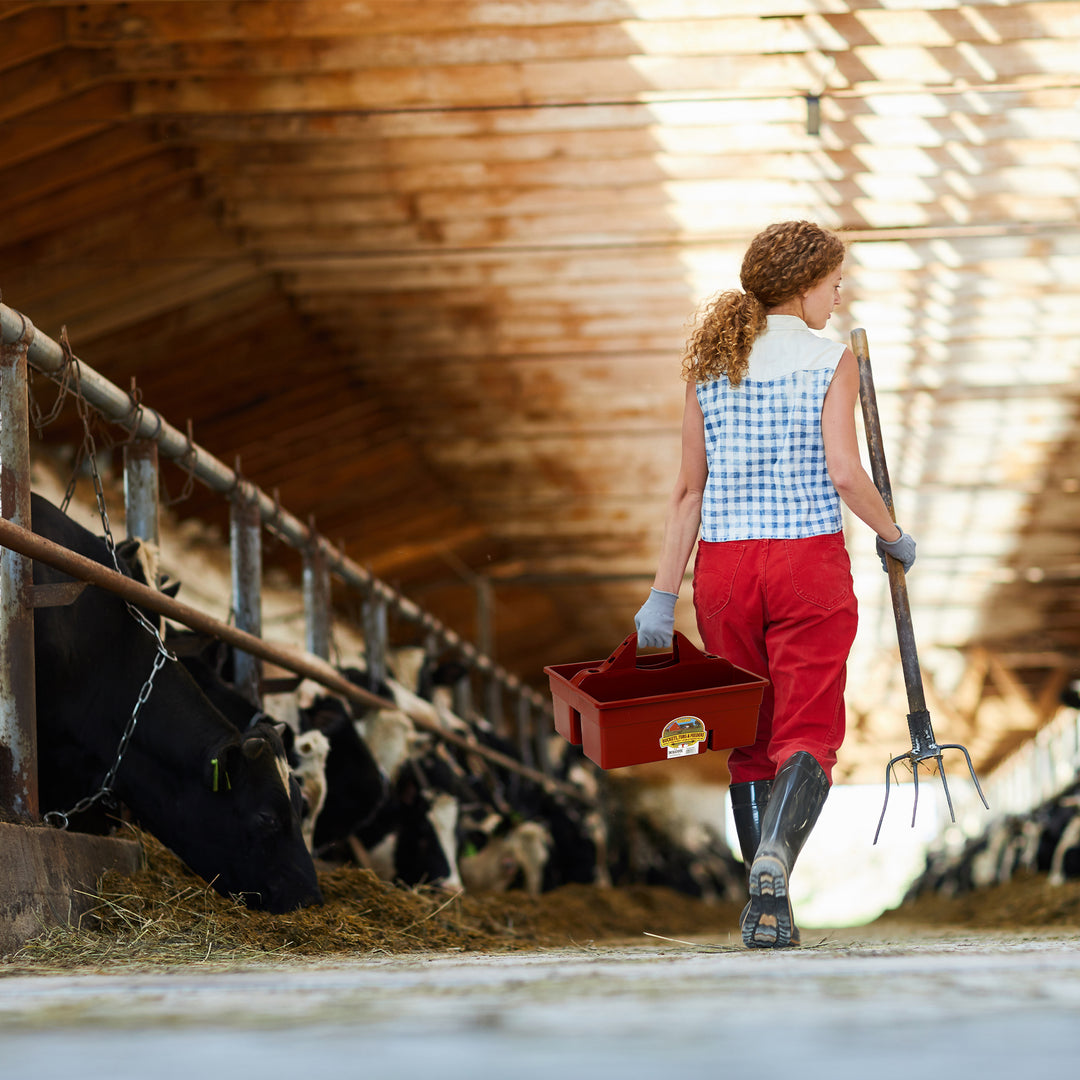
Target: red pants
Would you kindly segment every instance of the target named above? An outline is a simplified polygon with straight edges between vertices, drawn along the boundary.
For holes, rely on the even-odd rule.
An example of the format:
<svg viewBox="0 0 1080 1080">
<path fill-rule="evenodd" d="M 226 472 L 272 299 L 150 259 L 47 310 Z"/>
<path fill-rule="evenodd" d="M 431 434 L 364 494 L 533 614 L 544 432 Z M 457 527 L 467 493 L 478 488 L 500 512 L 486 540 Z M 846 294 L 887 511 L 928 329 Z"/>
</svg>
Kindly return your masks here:
<svg viewBox="0 0 1080 1080">
<path fill-rule="evenodd" d="M 794 540 L 774 539 L 699 543 L 693 582 L 698 627 L 706 650 L 771 681 L 763 694 L 755 743 L 732 750 L 728 764 L 732 783 L 774 778 L 779 766 L 799 750 L 812 754 L 830 779 L 845 732 L 844 693 L 847 661 L 857 627 L 857 606 L 842 532 Z"/>
</svg>

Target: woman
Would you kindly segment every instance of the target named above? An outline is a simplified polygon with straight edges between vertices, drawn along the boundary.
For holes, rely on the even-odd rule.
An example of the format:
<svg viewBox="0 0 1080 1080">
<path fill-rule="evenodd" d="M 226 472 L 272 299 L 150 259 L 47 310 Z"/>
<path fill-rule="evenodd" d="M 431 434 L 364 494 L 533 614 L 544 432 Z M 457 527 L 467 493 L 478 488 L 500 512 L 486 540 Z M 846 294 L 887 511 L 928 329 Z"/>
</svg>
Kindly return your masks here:
<svg viewBox="0 0 1080 1080">
<path fill-rule="evenodd" d="M 857 626 L 857 609 L 842 531 L 841 501 L 876 533 L 883 568 L 886 553 L 900 559 L 906 571 L 915 560 L 915 542 L 897 526 L 860 460 L 854 414 L 859 392 L 858 366 L 851 349 L 810 332 L 823 329 L 839 299 L 844 246 L 838 236 L 811 222 L 773 224 L 755 237 L 745 253 L 740 276 L 742 290 L 725 291 L 712 302 L 687 346 L 681 469 L 671 497 L 654 586 L 635 619 L 639 646 L 666 646 L 671 642 L 678 589 L 700 529 L 693 585 L 697 624 L 706 650 L 770 680 L 761 704 L 756 742 L 730 754 L 731 797 L 742 855 L 749 870 L 749 902 L 742 918 L 743 941 L 749 947 L 783 947 L 800 943 L 788 896 L 788 875 L 825 801 L 845 727 L 843 695 L 847 660 Z"/>
</svg>

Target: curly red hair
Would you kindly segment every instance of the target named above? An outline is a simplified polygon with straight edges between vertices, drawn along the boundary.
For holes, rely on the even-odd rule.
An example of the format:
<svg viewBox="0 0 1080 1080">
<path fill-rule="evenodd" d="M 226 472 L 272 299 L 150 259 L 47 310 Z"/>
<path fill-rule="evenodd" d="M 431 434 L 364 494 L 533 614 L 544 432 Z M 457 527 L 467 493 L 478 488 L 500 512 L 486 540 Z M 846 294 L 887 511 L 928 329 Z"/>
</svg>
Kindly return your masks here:
<svg viewBox="0 0 1080 1080">
<path fill-rule="evenodd" d="M 845 253 L 844 243 L 836 234 L 815 223 L 804 221 L 789 221 L 771 225 L 754 236 L 744 256 L 740 273 L 741 290 L 723 291 L 705 305 L 700 324 L 687 342 L 682 374 L 687 381 L 707 382 L 726 375 L 732 386 L 737 386 L 746 374 L 750 352 L 755 340 L 766 329 L 766 311 L 801 295 L 842 264 Z"/>
</svg>

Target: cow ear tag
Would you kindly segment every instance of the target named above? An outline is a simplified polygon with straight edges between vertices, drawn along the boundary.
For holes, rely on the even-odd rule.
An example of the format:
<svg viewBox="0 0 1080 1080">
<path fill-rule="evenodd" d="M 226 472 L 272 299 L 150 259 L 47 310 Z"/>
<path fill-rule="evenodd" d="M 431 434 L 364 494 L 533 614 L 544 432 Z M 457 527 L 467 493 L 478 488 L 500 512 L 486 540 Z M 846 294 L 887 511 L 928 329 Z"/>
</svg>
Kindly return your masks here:
<svg viewBox="0 0 1080 1080">
<path fill-rule="evenodd" d="M 703 720 L 693 716 L 682 716 L 668 722 L 663 729 L 659 740 L 660 746 L 666 750 L 668 759 L 694 755 L 699 752 L 707 737 L 707 733 Z"/>
<path fill-rule="evenodd" d="M 211 759 L 212 773 L 212 789 L 215 793 L 220 790 L 219 773 L 223 776 L 225 790 L 231 790 L 231 785 L 227 771 L 219 769 L 219 758 Z"/>
</svg>

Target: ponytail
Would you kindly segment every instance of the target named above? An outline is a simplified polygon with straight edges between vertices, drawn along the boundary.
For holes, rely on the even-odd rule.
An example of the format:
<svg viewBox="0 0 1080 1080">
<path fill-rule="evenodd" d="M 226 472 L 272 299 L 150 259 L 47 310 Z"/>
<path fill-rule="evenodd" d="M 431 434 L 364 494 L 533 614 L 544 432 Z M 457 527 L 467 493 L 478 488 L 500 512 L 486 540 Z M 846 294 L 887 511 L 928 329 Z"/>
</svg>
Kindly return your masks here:
<svg viewBox="0 0 1080 1080">
<path fill-rule="evenodd" d="M 726 376 L 732 386 L 738 386 L 747 372 L 750 352 L 757 337 L 766 330 L 766 308 L 755 294 L 738 290 L 730 290 L 720 294 L 706 306 L 699 326 L 687 343 L 683 366 L 683 379 L 700 383 Z"/>
</svg>

